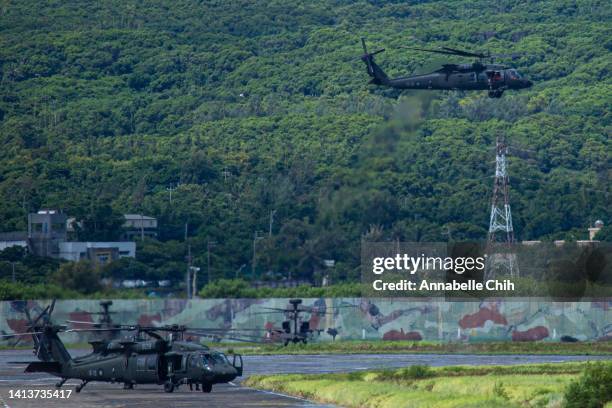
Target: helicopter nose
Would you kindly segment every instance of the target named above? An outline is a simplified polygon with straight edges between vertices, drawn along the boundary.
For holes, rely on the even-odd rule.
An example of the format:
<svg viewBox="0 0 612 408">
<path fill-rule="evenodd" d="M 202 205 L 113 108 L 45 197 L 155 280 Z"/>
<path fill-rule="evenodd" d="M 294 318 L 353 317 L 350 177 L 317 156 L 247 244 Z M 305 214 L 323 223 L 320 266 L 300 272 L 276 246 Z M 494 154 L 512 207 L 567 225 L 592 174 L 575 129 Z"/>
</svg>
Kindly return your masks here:
<svg viewBox="0 0 612 408">
<path fill-rule="evenodd" d="M 532 81 L 528 80 L 523 80 L 523 84 L 525 88 L 529 88 L 532 87 L 533 83 Z"/>
</svg>

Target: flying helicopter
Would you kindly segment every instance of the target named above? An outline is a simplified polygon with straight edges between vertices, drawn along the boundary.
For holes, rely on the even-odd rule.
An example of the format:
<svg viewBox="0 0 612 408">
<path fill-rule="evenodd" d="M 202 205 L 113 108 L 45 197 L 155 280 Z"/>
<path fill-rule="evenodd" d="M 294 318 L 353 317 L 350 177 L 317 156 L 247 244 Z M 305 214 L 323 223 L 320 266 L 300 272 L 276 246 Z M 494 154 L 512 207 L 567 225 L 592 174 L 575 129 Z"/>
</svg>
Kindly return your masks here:
<svg viewBox="0 0 612 408">
<path fill-rule="evenodd" d="M 178 325 L 162 326 L 116 325 L 110 328 L 70 329 L 63 325 L 52 324 L 51 317 L 55 303 L 55 300 L 34 319 L 26 312 L 29 323 L 27 332 L 0 336 L 1 337 L 32 336 L 34 344 L 34 353 L 40 361 L 29 362 L 24 372 L 44 372 L 61 378 L 56 387 L 61 388 L 68 379 L 80 379 L 82 384 L 77 385 L 75 391 L 79 392 L 91 381 L 123 383 L 125 389 L 131 389 L 137 384 L 163 384 L 165 392 L 172 392 L 181 385 L 186 384 L 192 389 L 194 384 L 198 390 L 200 385 L 205 393 L 211 392 L 214 384 L 226 383 L 243 374 L 243 364 L 241 355 L 234 353 L 231 363 L 225 354 L 196 343 L 184 340 L 184 335 L 215 338 L 221 335 L 216 329 L 196 329 Z M 107 332 L 110 331 L 127 331 L 136 333 L 118 340 L 100 340 L 90 341 L 92 352 L 82 357 L 72 357 L 59 337 L 59 333 L 86 332 Z M 164 339 L 160 333 L 167 333 L 168 337 Z"/>
<path fill-rule="evenodd" d="M 475 58 L 475 62 L 458 64 L 451 63 L 443 64 L 440 69 L 426 74 L 393 78 L 389 78 L 375 61 L 374 56 L 384 51 L 384 48 L 373 52 L 368 52 L 364 37 L 361 40 L 364 53 L 360 58 L 366 65 L 368 75 L 373 78 L 369 83 L 377 85 L 400 89 L 443 90 L 488 90 L 489 98 L 500 98 L 506 90 L 518 90 L 531 87 L 534 83 L 522 77 L 516 69 L 505 65 L 482 62 L 486 59 L 492 60 L 497 57 L 503 57 L 506 55 L 496 55 L 488 53 L 472 52 L 446 47 L 439 49 L 432 49 L 403 47 L 409 49 L 424 52 Z M 510 54 L 511 58 L 519 54 Z"/>
</svg>

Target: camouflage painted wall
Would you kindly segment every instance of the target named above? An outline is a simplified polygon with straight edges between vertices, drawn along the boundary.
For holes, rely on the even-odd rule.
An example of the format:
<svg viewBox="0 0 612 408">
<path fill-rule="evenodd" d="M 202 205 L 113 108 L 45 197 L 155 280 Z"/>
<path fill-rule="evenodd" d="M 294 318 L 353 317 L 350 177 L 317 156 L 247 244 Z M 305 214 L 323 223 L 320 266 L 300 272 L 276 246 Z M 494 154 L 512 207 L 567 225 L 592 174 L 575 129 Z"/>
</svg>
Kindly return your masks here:
<svg viewBox="0 0 612 408">
<path fill-rule="evenodd" d="M 405 339 L 441 341 L 532 341 L 536 340 L 559 341 L 562 336 L 571 336 L 581 340 L 612 340 L 612 299 L 600 302 L 558 302 L 527 300 L 500 300 L 479 302 L 447 302 L 442 299 L 417 300 L 409 299 L 322 298 L 318 299 L 304 299 L 304 305 L 316 307 L 317 312 L 304 315 L 313 329 L 323 329 L 316 337 L 322 341 L 332 340 L 325 330 L 329 328 L 337 328 L 340 339 Z M 198 299 L 189 301 L 182 299 L 157 299 L 152 300 L 114 300 L 111 309 L 115 314 L 111 315 L 115 323 L 150 325 L 181 324 L 196 327 L 235 328 L 280 328 L 284 314 L 267 311 L 261 307 L 285 308 L 289 299 Z M 62 324 L 67 320 L 98 321 L 99 316 L 86 313 L 100 311 L 99 301 L 93 300 L 57 301 L 52 317 L 55 323 Z M 26 301 L 0 302 L 0 332 L 6 334 L 25 331 L 27 322 L 23 312 Z M 67 333 L 62 336 L 68 342 L 84 342 L 90 335 L 79 333 Z M 49 301 L 31 301 L 26 303 L 34 315 L 47 305 Z M 13 343 L 16 339 L 7 339 L 5 343 Z"/>
</svg>

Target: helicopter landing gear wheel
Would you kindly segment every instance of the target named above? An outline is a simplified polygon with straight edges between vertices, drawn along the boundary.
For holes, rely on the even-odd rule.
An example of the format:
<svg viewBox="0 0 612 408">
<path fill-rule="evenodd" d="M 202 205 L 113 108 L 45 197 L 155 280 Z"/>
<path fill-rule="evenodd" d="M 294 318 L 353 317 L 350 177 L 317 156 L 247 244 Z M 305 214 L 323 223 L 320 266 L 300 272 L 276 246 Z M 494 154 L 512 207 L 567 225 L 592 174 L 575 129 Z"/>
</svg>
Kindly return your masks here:
<svg viewBox="0 0 612 408">
<path fill-rule="evenodd" d="M 212 384 L 210 383 L 203 383 L 202 386 L 202 392 L 207 393 L 208 393 L 212 392 Z"/>
<path fill-rule="evenodd" d="M 504 90 L 502 89 L 497 89 L 493 90 L 489 90 L 488 93 L 489 98 L 501 98 L 503 94 Z"/>
<path fill-rule="evenodd" d="M 80 393 L 83 388 L 87 383 L 87 381 L 83 381 L 83 382 L 75 387 L 75 391 L 76 393 Z"/>
<path fill-rule="evenodd" d="M 168 381 L 164 383 L 164 391 L 168 393 L 172 393 L 174 390 L 174 383 L 170 381 Z"/>
</svg>

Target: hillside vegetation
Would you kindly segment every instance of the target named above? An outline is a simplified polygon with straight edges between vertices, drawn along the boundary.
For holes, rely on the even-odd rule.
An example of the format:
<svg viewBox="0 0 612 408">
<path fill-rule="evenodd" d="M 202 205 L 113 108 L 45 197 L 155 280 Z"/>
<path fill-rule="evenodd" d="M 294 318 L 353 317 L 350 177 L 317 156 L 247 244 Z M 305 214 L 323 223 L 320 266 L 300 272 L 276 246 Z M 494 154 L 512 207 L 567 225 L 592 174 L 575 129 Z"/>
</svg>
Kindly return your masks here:
<svg viewBox="0 0 612 408">
<path fill-rule="evenodd" d="M 482 239 L 486 236 L 496 136 L 505 134 L 513 148 L 509 166 L 514 224 L 519 239 L 585 239 L 585 229 L 597 218 L 609 221 L 611 61 L 611 9 L 606 1 L 390 1 L 107 1 L 103 2 L 4 0 L 0 6 L 0 231 L 25 230 L 28 212 L 43 208 L 58 208 L 85 221 L 79 240 L 114 239 L 119 235 L 117 215 L 142 212 L 159 218 L 160 240 L 139 243 L 138 260 L 119 262 L 101 272 L 109 276 L 183 279 L 185 223 L 196 265 L 207 265 L 207 241 L 216 242 L 211 251 L 211 281 L 222 277 L 318 279 L 324 259 L 336 259 L 333 280 L 358 278 L 360 240 L 413 240 Z M 372 48 L 386 47 L 377 60 L 390 76 L 435 69 L 443 62 L 471 62 L 407 50 L 403 46 L 452 47 L 524 54 L 511 63 L 536 84 L 531 90 L 508 92 L 499 100 L 488 99 L 485 92 L 397 92 L 372 88 L 360 58 L 362 35 Z M 254 231 L 264 238 L 257 241 L 256 271 L 251 269 Z M 0 262 L 2 277 L 10 276 L 10 264 Z M 276 211 L 269 237 L 270 212 Z"/>
</svg>

